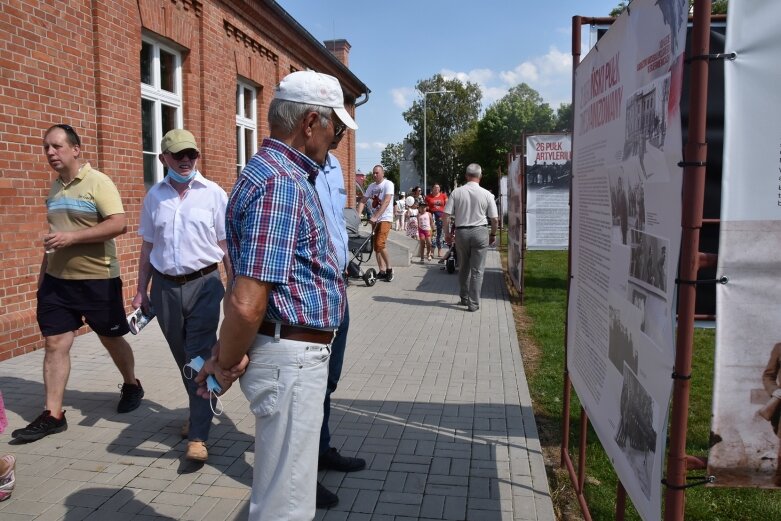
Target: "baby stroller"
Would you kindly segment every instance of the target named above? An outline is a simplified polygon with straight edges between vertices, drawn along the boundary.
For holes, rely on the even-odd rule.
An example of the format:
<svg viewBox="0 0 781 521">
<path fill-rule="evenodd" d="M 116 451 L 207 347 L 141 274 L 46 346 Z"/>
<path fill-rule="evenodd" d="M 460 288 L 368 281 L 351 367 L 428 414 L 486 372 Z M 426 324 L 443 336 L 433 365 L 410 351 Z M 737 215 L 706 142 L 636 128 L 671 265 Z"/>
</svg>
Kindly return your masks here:
<svg viewBox="0 0 781 521">
<path fill-rule="evenodd" d="M 362 279 L 367 286 L 371 287 L 377 282 L 377 273 L 374 268 L 370 268 L 365 271 L 361 268 L 361 264 L 371 259 L 373 251 L 373 245 L 374 227 L 372 227 L 372 233 L 365 235 L 360 233 L 359 228 L 361 220 L 356 210 L 352 208 L 344 208 L 344 215 L 346 224 L 348 239 L 348 248 L 354 257 L 349 261 L 347 269 L 348 277 L 353 278 Z"/>
<path fill-rule="evenodd" d="M 438 262 L 446 264 L 441 269 L 445 270 L 450 274 L 455 273 L 457 266 L 457 252 L 456 247 L 455 236 L 452 241 L 449 245 L 449 249 L 445 256 Z M 455 231 L 455 229 L 451 223 L 450 228 L 451 233 Z"/>
<path fill-rule="evenodd" d="M 448 251 L 445 255 L 440 262 L 444 263 L 444 265 L 441 269 L 447 270 L 447 273 L 451 274 L 455 272 L 457 267 L 457 252 L 454 240 L 450 246 Z"/>
</svg>

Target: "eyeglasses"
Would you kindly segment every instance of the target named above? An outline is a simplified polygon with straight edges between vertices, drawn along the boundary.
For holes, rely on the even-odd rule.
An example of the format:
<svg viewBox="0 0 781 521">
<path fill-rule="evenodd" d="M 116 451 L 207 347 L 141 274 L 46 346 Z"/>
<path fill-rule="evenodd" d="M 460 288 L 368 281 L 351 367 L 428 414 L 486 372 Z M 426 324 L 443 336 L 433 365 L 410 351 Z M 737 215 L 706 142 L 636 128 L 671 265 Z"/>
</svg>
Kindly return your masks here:
<svg viewBox="0 0 781 521">
<path fill-rule="evenodd" d="M 183 159 L 186 157 L 191 160 L 196 160 L 199 156 L 199 152 L 194 149 L 187 149 L 174 153 L 170 153 L 173 159 L 178 161 Z"/>
<path fill-rule="evenodd" d="M 343 135 L 347 128 L 347 125 L 337 119 L 331 119 L 332 122 L 334 126 L 334 136 L 335 138 L 339 137 Z"/>
<path fill-rule="evenodd" d="M 57 124 L 52 127 L 63 129 L 62 130 L 67 134 L 68 140 L 71 144 L 76 146 L 81 147 L 81 141 L 79 136 L 73 128 L 72 126 L 65 124 Z"/>
</svg>

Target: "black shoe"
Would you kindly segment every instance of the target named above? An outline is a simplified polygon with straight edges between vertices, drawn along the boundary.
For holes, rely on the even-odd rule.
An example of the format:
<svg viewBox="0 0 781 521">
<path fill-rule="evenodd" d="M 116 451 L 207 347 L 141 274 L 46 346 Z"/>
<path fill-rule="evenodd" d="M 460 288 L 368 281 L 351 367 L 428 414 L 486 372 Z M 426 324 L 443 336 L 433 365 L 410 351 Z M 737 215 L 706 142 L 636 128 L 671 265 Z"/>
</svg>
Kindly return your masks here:
<svg viewBox="0 0 781 521">
<path fill-rule="evenodd" d="M 316 492 L 316 508 L 321 509 L 327 509 L 337 505 L 339 501 L 338 496 L 329 490 L 318 482 Z"/>
<path fill-rule="evenodd" d="M 479 310 L 479 305 L 471 305 L 466 309 L 470 312 L 475 312 Z"/>
<path fill-rule="evenodd" d="M 386 276 L 384 280 L 387 282 L 390 282 L 394 279 L 393 270 L 389 268 L 386 273 Z"/>
<path fill-rule="evenodd" d="M 67 422 L 65 416 L 65 411 L 62 412 L 62 418 L 58 419 L 53 417 L 49 410 L 44 410 L 42 414 L 26 427 L 12 432 L 12 438 L 27 441 L 34 441 L 42 438 L 48 435 L 58 433 L 67 430 Z"/>
<path fill-rule="evenodd" d="M 318 470 L 334 470 L 344 472 L 352 472 L 362 470 L 366 467 L 366 461 L 361 458 L 346 457 L 339 454 L 335 448 L 329 448 L 327 451 L 319 456 L 318 465 Z"/>
<path fill-rule="evenodd" d="M 464 306 L 468 306 L 469 304 L 467 299 L 463 298 L 461 298 L 458 304 L 459 305 Z"/>
<path fill-rule="evenodd" d="M 136 379 L 137 385 L 127 384 L 125 383 L 120 386 L 121 398 L 116 409 L 118 413 L 125 413 L 130 412 L 138 408 L 144 395 L 144 391 L 138 379 Z"/>
<path fill-rule="evenodd" d="M 381 271 L 376 274 L 376 279 L 379 280 L 386 280 L 387 276 L 386 272 L 385 271 Z"/>
</svg>

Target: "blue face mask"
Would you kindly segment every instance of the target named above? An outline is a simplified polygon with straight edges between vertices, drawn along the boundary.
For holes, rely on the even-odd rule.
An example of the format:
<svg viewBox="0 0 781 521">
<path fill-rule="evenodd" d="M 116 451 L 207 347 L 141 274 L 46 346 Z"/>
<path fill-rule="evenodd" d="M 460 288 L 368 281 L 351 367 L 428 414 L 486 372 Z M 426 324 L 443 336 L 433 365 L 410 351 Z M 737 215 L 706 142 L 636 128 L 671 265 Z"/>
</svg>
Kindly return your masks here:
<svg viewBox="0 0 781 521">
<path fill-rule="evenodd" d="M 194 170 L 186 177 L 179 174 L 173 170 L 174 169 L 169 168 L 167 174 L 168 177 L 177 182 L 182 183 L 188 183 L 196 176 L 196 171 Z"/>
</svg>

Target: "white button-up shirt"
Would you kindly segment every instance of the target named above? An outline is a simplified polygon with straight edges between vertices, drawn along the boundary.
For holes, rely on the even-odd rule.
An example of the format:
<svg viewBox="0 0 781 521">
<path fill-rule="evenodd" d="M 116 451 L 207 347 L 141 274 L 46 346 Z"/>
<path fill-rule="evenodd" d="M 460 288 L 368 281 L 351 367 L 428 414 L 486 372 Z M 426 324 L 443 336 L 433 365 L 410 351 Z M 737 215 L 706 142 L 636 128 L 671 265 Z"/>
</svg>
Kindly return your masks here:
<svg viewBox="0 0 781 521">
<path fill-rule="evenodd" d="M 155 270 L 168 275 L 185 275 L 222 261 L 224 253 L 218 242 L 226 239 L 225 222 L 225 211 L 227 203 L 227 194 L 219 185 L 207 179 L 197 172 L 184 196 L 180 197 L 177 191 L 169 182 L 167 178 L 153 186 L 149 191 L 144 200 L 139 229 L 139 234 L 145 242 L 153 243 L 150 261 Z"/>
</svg>

